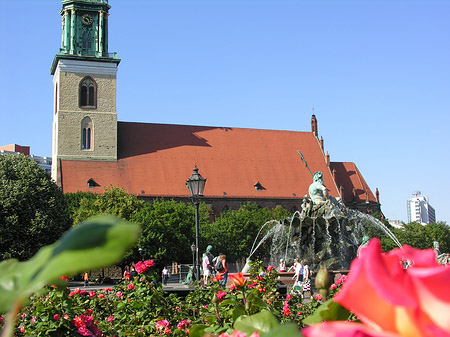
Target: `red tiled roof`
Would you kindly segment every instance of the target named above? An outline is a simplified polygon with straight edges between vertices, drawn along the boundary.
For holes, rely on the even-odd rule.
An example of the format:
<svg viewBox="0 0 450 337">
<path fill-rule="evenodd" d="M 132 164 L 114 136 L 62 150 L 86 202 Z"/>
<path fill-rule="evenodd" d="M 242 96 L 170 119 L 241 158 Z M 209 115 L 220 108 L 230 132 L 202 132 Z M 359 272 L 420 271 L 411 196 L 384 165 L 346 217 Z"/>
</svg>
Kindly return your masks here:
<svg viewBox="0 0 450 337">
<path fill-rule="evenodd" d="M 354 162 L 330 162 L 330 171 L 336 170 L 335 174 L 336 176 L 336 184 L 339 189 L 342 186 L 344 190 L 343 197 L 345 203 L 350 203 L 353 201 L 359 202 L 363 202 L 367 201 L 367 196 L 369 202 L 377 202 L 377 201 L 369 187 L 356 166 Z"/>
<path fill-rule="evenodd" d="M 76 161 L 62 160 L 61 165 L 63 192 L 91 191 L 100 193 L 110 185 L 119 186 L 129 193 L 137 195 L 173 197 L 187 197 L 189 193 L 185 186 L 186 179 L 190 177 L 195 163 L 199 169 L 199 173 L 208 180 L 204 192 L 205 197 L 244 198 L 301 198 L 306 194 L 312 179 L 296 150 L 301 150 L 312 172 L 323 171 L 324 181 L 332 196 L 339 196 L 318 141 L 311 132 L 303 132 L 196 126 L 118 122 L 118 162 L 87 161 Z M 99 186 L 88 188 L 87 182 L 91 177 Z M 254 186 L 258 181 L 263 188 L 257 191 Z"/>
</svg>

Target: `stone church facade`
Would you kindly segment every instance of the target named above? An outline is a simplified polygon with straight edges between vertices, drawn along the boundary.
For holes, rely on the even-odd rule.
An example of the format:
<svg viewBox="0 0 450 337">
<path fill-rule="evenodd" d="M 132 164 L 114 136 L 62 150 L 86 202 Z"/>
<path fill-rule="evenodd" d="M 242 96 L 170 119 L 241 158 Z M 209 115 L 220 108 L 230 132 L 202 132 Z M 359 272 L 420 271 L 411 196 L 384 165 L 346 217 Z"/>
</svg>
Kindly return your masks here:
<svg viewBox="0 0 450 337">
<path fill-rule="evenodd" d="M 195 164 L 199 169 L 199 173 L 207 179 L 203 200 L 217 214 L 230 209 L 236 209 L 245 202 L 255 202 L 262 207 L 282 206 L 291 211 L 297 211 L 312 179 L 299 154 L 301 152 L 313 172 L 322 170 L 325 184 L 331 196 L 342 199 L 347 206 L 365 211 L 380 211 L 378 192 L 374 195 L 353 162 L 330 162 L 330 156 L 324 150 L 323 139 L 318 137 L 318 124 L 315 115 L 311 119 L 311 131 L 288 131 L 146 123 L 118 122 L 116 107 L 117 73 L 120 60 L 117 55 L 108 53 L 109 4 L 103 0 L 65 0 L 62 4 L 62 35 L 61 48 L 54 58 L 51 69 L 54 87 L 53 133 L 52 140 L 52 176 L 65 193 L 83 191 L 102 193 L 107 186 L 118 186 L 142 199 L 150 201 L 156 198 L 162 198 L 189 201 L 189 194 L 184 183 L 191 174 Z"/>
</svg>

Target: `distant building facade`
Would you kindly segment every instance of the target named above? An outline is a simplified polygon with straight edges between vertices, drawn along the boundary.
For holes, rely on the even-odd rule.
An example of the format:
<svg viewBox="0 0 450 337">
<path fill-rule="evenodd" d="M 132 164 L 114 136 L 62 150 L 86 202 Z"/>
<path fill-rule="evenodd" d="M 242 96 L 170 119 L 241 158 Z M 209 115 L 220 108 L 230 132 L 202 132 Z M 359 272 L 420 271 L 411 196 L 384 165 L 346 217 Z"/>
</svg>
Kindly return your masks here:
<svg viewBox="0 0 450 337">
<path fill-rule="evenodd" d="M 33 160 L 38 163 L 40 167 L 44 169 L 47 173 L 51 174 L 52 158 L 50 157 L 45 157 L 33 155 L 30 155 L 30 147 L 28 146 L 22 146 L 15 144 L 10 144 L 12 145 L 0 146 L 0 155 L 7 154 L 5 153 L 13 154 L 17 154 L 21 153 L 25 155 L 30 157 Z"/>
<path fill-rule="evenodd" d="M 412 198 L 407 201 L 407 215 L 408 223 L 412 222 L 416 222 L 426 225 L 424 224 L 436 223 L 435 210 L 429 203 L 429 200 L 427 196 L 421 196 L 421 191 L 415 191 Z"/>
</svg>

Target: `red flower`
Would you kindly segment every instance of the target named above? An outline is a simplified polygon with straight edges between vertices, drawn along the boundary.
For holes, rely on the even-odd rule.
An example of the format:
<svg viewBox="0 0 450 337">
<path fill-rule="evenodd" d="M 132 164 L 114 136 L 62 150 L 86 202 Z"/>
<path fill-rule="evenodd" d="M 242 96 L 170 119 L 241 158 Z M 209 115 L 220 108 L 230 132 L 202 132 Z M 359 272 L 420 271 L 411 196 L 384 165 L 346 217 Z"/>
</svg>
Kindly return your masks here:
<svg viewBox="0 0 450 337">
<path fill-rule="evenodd" d="M 95 298 L 95 291 L 90 291 L 89 293 L 89 297 L 93 298 L 94 296 Z"/>
<path fill-rule="evenodd" d="M 53 317 L 54 320 L 59 321 L 60 320 L 59 315 L 60 314 L 55 314 Z"/>
<path fill-rule="evenodd" d="M 269 272 L 274 268 L 272 265 L 269 265 L 267 269 L 268 273 Z"/>
<path fill-rule="evenodd" d="M 88 309 L 90 308 L 86 309 L 86 315 L 91 316 L 92 316 L 93 312 L 92 309 Z"/>
<path fill-rule="evenodd" d="M 20 327 L 19 331 L 20 329 L 20 332 L 25 333 L 26 331 L 24 327 L 22 327 L 24 326 Z"/>
<path fill-rule="evenodd" d="M 336 284 L 332 284 L 330 287 L 330 290 L 333 290 L 337 288 L 337 285 Z"/>
<path fill-rule="evenodd" d="M 218 297 L 219 303 L 220 303 L 226 295 L 226 293 L 222 291 L 219 290 L 217 294 L 217 299 Z"/>
<path fill-rule="evenodd" d="M 315 297 L 315 298 L 317 301 L 321 301 L 323 298 L 321 294 L 317 294 Z"/>
<path fill-rule="evenodd" d="M 218 275 L 213 278 L 213 282 L 217 282 L 224 279 L 223 278 L 221 275 Z"/>
<path fill-rule="evenodd" d="M 81 288 L 77 288 L 75 289 L 74 290 L 74 294 L 79 294 L 81 290 L 79 289 Z"/>
<path fill-rule="evenodd" d="M 112 322 L 114 320 L 114 316 L 110 316 L 105 319 L 109 322 Z"/>
<path fill-rule="evenodd" d="M 147 265 L 143 262 L 139 261 L 135 266 L 135 268 L 136 272 L 141 274 L 146 272 L 147 268 L 148 269 Z"/>
<path fill-rule="evenodd" d="M 61 276 L 60 279 L 64 281 L 68 281 L 68 277 L 66 276 Z"/>
<path fill-rule="evenodd" d="M 246 282 L 245 278 L 242 272 L 239 272 L 241 273 L 231 274 L 229 276 L 232 281 L 234 286 L 237 287 L 241 287 L 245 286 Z"/>
<path fill-rule="evenodd" d="M 149 268 L 154 266 L 155 264 L 153 259 L 148 260 L 144 261 L 144 264 Z"/>
<path fill-rule="evenodd" d="M 130 272 L 126 271 L 125 274 L 125 278 L 128 279 L 132 276 L 131 275 Z"/>
<path fill-rule="evenodd" d="M 127 286 L 128 289 L 131 290 L 134 288 L 134 287 L 133 283 L 129 283 Z"/>
<path fill-rule="evenodd" d="M 97 297 L 100 299 L 104 298 L 104 294 L 99 294 Z"/>
</svg>

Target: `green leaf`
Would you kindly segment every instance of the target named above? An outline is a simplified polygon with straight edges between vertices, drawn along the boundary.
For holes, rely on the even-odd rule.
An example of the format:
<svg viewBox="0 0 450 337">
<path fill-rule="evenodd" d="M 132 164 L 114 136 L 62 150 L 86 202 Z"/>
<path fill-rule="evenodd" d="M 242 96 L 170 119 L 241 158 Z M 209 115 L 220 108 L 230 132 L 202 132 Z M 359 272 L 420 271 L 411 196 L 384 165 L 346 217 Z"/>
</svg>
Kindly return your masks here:
<svg viewBox="0 0 450 337">
<path fill-rule="evenodd" d="M 79 226 L 68 231 L 60 240 L 49 246 L 44 247 L 33 257 L 29 261 L 19 262 L 15 260 L 3 261 L 0 265 L 0 312 L 8 312 L 16 302 L 22 306 L 30 295 L 56 280 L 61 276 L 70 276 L 85 271 L 109 266 L 119 261 L 123 255 L 136 241 L 140 231 L 140 227 L 112 216 L 102 216 L 90 220 Z"/>
<path fill-rule="evenodd" d="M 245 308 L 243 306 L 239 306 L 234 309 L 233 308 L 232 316 L 234 321 L 236 321 L 240 316 L 245 315 Z"/>
<path fill-rule="evenodd" d="M 195 325 L 191 327 L 189 331 L 189 336 L 192 337 L 202 337 L 205 333 L 205 329 L 208 327 L 205 325 Z"/>
<path fill-rule="evenodd" d="M 261 334 L 261 337 L 277 337 L 281 336 L 286 337 L 299 337 L 303 336 L 298 329 L 296 325 L 292 323 L 290 323 L 286 324 L 280 325 L 271 330 L 267 333 Z"/>
<path fill-rule="evenodd" d="M 331 299 L 329 299 L 316 309 L 314 313 L 303 320 L 303 324 L 310 325 L 320 323 L 324 320 L 329 321 L 345 321 L 350 316 L 350 312 L 346 308 L 342 307 L 339 303 L 335 302 Z"/>
<path fill-rule="evenodd" d="M 237 320 L 234 325 L 234 328 L 244 333 L 248 336 L 252 334 L 253 332 L 257 331 L 261 335 L 262 333 L 266 333 L 278 326 L 279 324 L 276 318 L 268 311 L 263 311 L 259 313 L 245 318 L 241 320 Z"/>
</svg>

